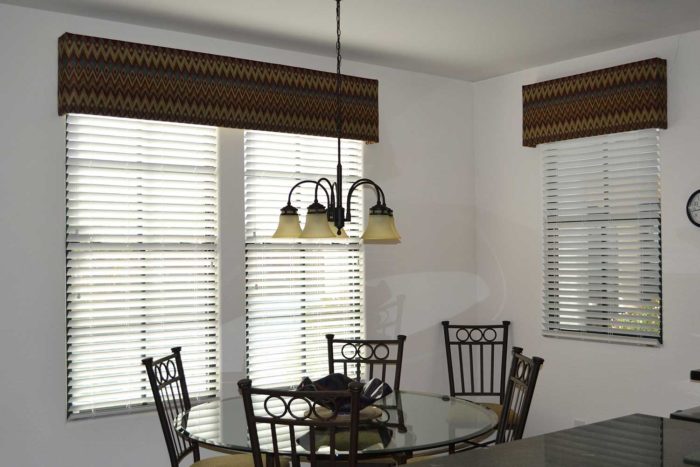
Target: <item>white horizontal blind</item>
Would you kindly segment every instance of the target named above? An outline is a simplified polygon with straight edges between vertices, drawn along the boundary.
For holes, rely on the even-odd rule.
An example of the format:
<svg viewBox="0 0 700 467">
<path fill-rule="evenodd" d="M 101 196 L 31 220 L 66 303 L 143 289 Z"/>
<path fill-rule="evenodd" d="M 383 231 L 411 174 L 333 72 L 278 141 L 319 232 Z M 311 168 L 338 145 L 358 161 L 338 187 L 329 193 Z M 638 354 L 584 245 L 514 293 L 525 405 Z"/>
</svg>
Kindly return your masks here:
<svg viewBox="0 0 700 467">
<path fill-rule="evenodd" d="M 653 129 L 584 138 L 540 145 L 543 154 L 544 246 L 544 335 L 592 338 L 652 345 L 661 342 L 661 239 L 660 174 L 658 130 Z"/>
<path fill-rule="evenodd" d="M 67 117 L 66 146 L 66 238 L 68 415 L 74 417 L 123 412 L 143 408 L 152 402 L 151 392 L 141 359 L 147 356 L 157 358 L 169 354 L 171 347 L 181 346 L 189 391 L 193 398 L 213 396 L 218 392 L 218 288 L 217 128 L 210 127 L 71 114 Z"/>
<path fill-rule="evenodd" d="M 334 181 L 337 161 L 337 139 L 255 131 L 245 131 L 245 194 L 247 371 L 255 386 L 286 386 L 298 384 L 303 375 L 317 377 L 327 375 L 328 369 L 325 333 L 334 333 L 340 338 L 360 338 L 363 334 L 364 263 L 363 250 L 359 238 L 363 224 L 363 202 L 361 188 L 354 194 L 352 209 L 353 220 L 345 227 L 350 239 L 272 239 L 278 220 L 280 208 L 286 205 L 289 190 L 297 181 L 325 176 Z M 345 190 L 362 175 L 362 142 L 343 140 L 342 147 Z M 296 189 L 291 203 L 298 208 L 303 226 L 307 206 L 313 202 L 314 185 L 308 184 Z M 328 206 L 325 194 L 319 191 L 319 202 Z"/>
</svg>

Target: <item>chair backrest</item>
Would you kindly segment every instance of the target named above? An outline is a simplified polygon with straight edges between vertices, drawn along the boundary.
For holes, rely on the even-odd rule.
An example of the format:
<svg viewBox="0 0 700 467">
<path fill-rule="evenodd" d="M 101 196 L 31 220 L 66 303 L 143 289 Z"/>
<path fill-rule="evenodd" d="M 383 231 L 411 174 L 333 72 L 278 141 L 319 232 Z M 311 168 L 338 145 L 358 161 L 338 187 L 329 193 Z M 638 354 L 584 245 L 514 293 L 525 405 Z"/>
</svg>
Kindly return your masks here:
<svg viewBox="0 0 700 467">
<path fill-rule="evenodd" d="M 499 403 L 503 403 L 503 396 L 505 389 L 508 336 L 510 321 L 504 321 L 499 325 L 453 325 L 448 321 L 442 321 L 448 369 L 450 396 L 495 396 L 499 397 Z"/>
<path fill-rule="evenodd" d="M 312 466 L 317 465 L 317 451 L 321 448 L 329 448 L 323 454 L 329 457 L 326 465 L 335 466 L 338 452 L 347 450 L 347 461 L 343 462 L 342 466 L 355 467 L 357 463 L 359 417 L 359 402 L 362 385 L 354 381 L 346 391 L 294 391 L 258 388 L 253 387 L 250 379 L 243 379 L 238 382 L 239 391 L 243 401 L 248 429 L 251 450 L 255 467 L 281 467 L 282 457 L 290 457 L 292 466 L 299 467 L 301 459 L 307 458 Z M 263 444 L 267 460 L 264 464 L 261 446 L 261 434 L 265 436 Z M 304 449 L 299 449 L 298 442 Z"/>
<path fill-rule="evenodd" d="M 186 456 L 192 453 L 195 461 L 200 459 L 199 447 L 180 436 L 175 431 L 176 415 L 190 409 L 191 405 L 180 353 L 181 347 L 171 348 L 172 354 L 156 360 L 150 357 L 142 360 L 147 373 L 164 436 L 170 461 L 171 467 L 177 467 Z"/>
<path fill-rule="evenodd" d="M 522 348 L 513 347 L 511 367 L 510 371 L 502 409 L 497 428 L 496 444 L 498 444 L 521 439 L 523 434 L 540 368 L 544 361 L 541 357 L 535 357 L 529 358 L 522 354 Z"/>
<path fill-rule="evenodd" d="M 341 372 L 340 369 L 336 370 L 336 362 L 342 369 L 342 373 L 351 378 L 360 381 L 362 377 L 363 365 L 366 369 L 368 379 L 376 378 L 392 386 L 394 390 L 400 390 L 400 384 L 404 344 L 406 340 L 406 335 L 400 335 L 394 340 L 381 340 L 335 339 L 334 334 L 327 334 L 328 356 L 329 373 Z M 389 375 L 393 371 L 393 382 Z"/>
</svg>

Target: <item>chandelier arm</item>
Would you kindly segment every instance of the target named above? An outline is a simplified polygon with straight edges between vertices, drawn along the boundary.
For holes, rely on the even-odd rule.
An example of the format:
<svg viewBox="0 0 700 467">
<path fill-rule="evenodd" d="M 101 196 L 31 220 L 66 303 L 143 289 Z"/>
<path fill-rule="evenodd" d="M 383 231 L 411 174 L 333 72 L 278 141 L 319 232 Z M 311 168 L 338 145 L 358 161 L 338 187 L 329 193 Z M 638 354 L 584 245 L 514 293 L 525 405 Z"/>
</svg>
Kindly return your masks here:
<svg viewBox="0 0 700 467">
<path fill-rule="evenodd" d="M 315 190 L 315 198 L 317 201 L 318 193 L 318 188 L 321 187 L 325 192 L 325 188 L 322 183 L 325 181 L 328 185 L 330 189 L 329 211 L 330 213 L 330 208 L 335 206 L 335 200 L 334 185 L 327 177 L 322 177 L 316 182 L 317 184 Z M 326 191 L 327 199 L 328 197 L 328 191 Z"/>
<path fill-rule="evenodd" d="M 361 186 L 366 184 L 370 184 L 374 187 L 377 194 L 377 204 L 386 205 L 384 192 L 381 187 L 372 180 L 367 178 L 361 178 L 354 182 L 351 186 L 347 198 L 349 204 L 350 198 L 355 189 Z"/>
<path fill-rule="evenodd" d="M 315 195 L 314 201 L 317 202 L 317 193 L 319 185 L 323 190 L 326 195 L 327 201 L 330 205 L 331 200 L 329 196 L 328 190 L 321 184 L 321 180 L 316 181 L 312 180 L 304 180 L 299 182 L 292 187 L 289 192 L 288 199 L 288 206 L 291 206 L 291 198 L 294 190 L 298 187 L 304 184 L 311 183 L 316 184 Z"/>
<path fill-rule="evenodd" d="M 345 221 L 347 222 L 351 221 L 351 199 L 352 195 L 357 188 L 361 186 L 366 184 L 370 185 L 374 188 L 377 195 L 377 204 L 379 205 L 386 206 L 385 201 L 384 193 L 380 186 L 370 179 L 364 178 L 358 180 L 352 184 L 348 192 L 347 201 L 347 212 L 345 217 Z"/>
</svg>

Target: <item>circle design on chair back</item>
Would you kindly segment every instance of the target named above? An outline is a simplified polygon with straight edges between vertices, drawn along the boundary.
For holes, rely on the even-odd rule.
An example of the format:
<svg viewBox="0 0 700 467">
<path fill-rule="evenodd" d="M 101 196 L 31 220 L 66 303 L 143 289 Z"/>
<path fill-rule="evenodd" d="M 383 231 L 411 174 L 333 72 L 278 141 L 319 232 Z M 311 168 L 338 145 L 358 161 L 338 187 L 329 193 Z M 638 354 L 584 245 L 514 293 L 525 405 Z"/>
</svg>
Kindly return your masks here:
<svg viewBox="0 0 700 467">
<path fill-rule="evenodd" d="M 516 369 L 516 375 L 515 373 L 516 378 L 522 381 L 524 381 L 527 376 L 527 374 L 529 369 L 529 365 L 525 364 L 527 363 L 519 359 Z"/>
<path fill-rule="evenodd" d="M 351 343 L 347 343 L 342 346 L 341 351 L 341 355 L 346 359 L 350 360 L 355 358 L 359 354 L 357 346 Z M 346 354 L 346 349 L 349 349 L 347 348 L 352 349 L 352 355 L 350 355 Z"/>
<path fill-rule="evenodd" d="M 381 415 L 372 421 L 376 422 L 374 423 L 383 424 L 387 423 L 391 420 L 391 416 L 388 411 L 388 410 L 376 404 L 375 408 L 379 409 L 380 412 L 381 410 Z"/>
<path fill-rule="evenodd" d="M 373 349 L 372 345 L 365 343 L 360 343 L 358 347 L 357 348 L 357 354 L 360 360 L 367 360 L 371 359 L 374 353 L 374 349 Z"/>
<path fill-rule="evenodd" d="M 156 367 L 156 374 L 158 379 L 158 383 L 161 384 L 177 376 L 177 369 L 174 360 L 168 360 L 163 362 Z"/>
<path fill-rule="evenodd" d="M 483 333 L 484 340 L 488 342 L 492 342 L 496 340 L 497 336 L 497 333 L 495 329 L 491 328 L 486 328 Z"/>
<path fill-rule="evenodd" d="M 385 360 L 389 358 L 390 352 L 389 346 L 383 343 L 379 343 L 374 347 L 373 352 L 372 351 L 374 357 L 379 360 Z M 380 349 L 384 349 L 382 350 L 386 352 L 385 353 L 382 357 L 379 352 Z"/>
<path fill-rule="evenodd" d="M 282 397 L 270 395 L 266 398 L 264 402 L 264 407 L 263 405 L 265 411 L 270 417 L 275 418 L 282 418 L 289 410 L 289 406 L 288 408 L 286 401 Z M 275 400 L 281 402 L 282 413 L 278 414 L 273 413 L 268 406 L 271 400 Z"/>
<path fill-rule="evenodd" d="M 297 420 L 302 420 L 306 419 L 313 410 L 311 401 L 305 397 L 299 396 L 295 396 L 287 401 L 288 408 L 288 412 L 290 416 Z M 299 410 L 301 410 L 301 415 L 297 415 Z"/>
<path fill-rule="evenodd" d="M 316 419 L 326 422 L 337 418 L 338 414 L 336 410 L 328 407 L 335 407 L 335 401 L 331 400 L 323 400 L 319 401 L 315 401 L 309 413 L 309 415 L 313 414 Z"/>
<path fill-rule="evenodd" d="M 475 342 L 478 342 L 483 340 L 484 334 L 482 329 L 480 328 L 473 328 L 469 333 L 470 339 Z"/>
<path fill-rule="evenodd" d="M 522 375 L 521 377 L 522 381 L 526 382 L 530 379 L 529 378 L 531 367 L 529 363 L 524 363 L 523 361 L 523 370 Z"/>
<path fill-rule="evenodd" d="M 471 335 L 470 331 L 466 328 L 459 328 L 456 332 L 455 336 L 457 340 L 463 343 L 465 343 L 469 341 L 471 337 Z M 463 332 L 466 335 L 462 335 Z"/>
</svg>

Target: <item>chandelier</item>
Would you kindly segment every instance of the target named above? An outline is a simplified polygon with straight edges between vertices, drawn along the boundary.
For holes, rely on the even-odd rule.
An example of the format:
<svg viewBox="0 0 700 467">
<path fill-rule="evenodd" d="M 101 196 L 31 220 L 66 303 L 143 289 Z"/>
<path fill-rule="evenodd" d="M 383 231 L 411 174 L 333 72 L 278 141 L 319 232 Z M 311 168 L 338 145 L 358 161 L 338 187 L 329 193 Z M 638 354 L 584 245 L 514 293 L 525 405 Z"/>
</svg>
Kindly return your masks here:
<svg viewBox="0 0 700 467">
<path fill-rule="evenodd" d="M 289 192 L 287 203 L 281 210 L 278 226 L 272 238 L 348 238 L 344 228 L 345 223 L 351 221 L 351 207 L 352 196 L 356 189 L 365 185 L 371 186 L 376 193 L 377 201 L 370 209 L 367 226 L 362 238 L 365 242 L 392 243 L 398 242 L 401 238 L 396 228 L 392 209 L 387 207 L 384 192 L 375 182 L 367 178 L 362 178 L 351 184 L 347 194 L 346 209 L 343 205 L 341 147 L 342 125 L 341 76 L 341 55 L 340 0 L 336 0 L 336 14 L 337 36 L 336 48 L 337 56 L 336 83 L 335 89 L 336 99 L 336 122 L 338 164 L 335 183 L 324 177 L 317 180 L 303 180 L 294 185 Z M 305 225 L 302 231 L 298 214 L 298 209 L 291 204 L 292 195 L 295 189 L 306 184 L 314 184 L 314 202 L 308 207 Z M 328 208 L 318 201 L 319 187 L 325 195 Z"/>
</svg>

